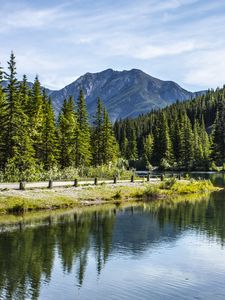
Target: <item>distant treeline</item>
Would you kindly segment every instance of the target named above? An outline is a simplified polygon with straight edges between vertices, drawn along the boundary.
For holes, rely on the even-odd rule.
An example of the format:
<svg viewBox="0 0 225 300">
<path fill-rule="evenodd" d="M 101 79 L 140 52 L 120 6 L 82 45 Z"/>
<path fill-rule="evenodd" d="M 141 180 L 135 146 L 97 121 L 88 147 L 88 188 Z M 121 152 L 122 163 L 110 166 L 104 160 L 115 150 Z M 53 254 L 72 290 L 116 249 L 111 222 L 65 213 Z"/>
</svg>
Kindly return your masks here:
<svg viewBox="0 0 225 300">
<path fill-rule="evenodd" d="M 163 169 L 183 169 L 187 170 L 194 169 L 218 169 L 217 166 L 224 168 L 225 158 L 225 86 L 222 89 L 210 90 L 203 95 L 191 100 L 183 102 L 178 102 L 161 110 L 153 111 L 145 115 L 142 115 L 134 119 L 128 119 L 117 121 L 114 125 L 114 129 L 120 148 L 122 156 L 129 160 L 140 160 L 151 169 L 152 165 L 160 166 Z"/>
<path fill-rule="evenodd" d="M 79 168 L 92 165 L 97 166 L 107 164 L 114 161 L 118 158 L 119 150 L 118 146 L 108 114 L 100 99 L 96 100 L 96 111 L 91 127 L 86 108 L 87 107 L 82 89 L 75 104 L 73 98 L 65 99 L 57 120 L 56 121 L 51 99 L 41 87 L 38 77 L 36 77 L 33 85 L 30 89 L 25 74 L 21 83 L 16 79 L 16 64 L 13 52 L 8 63 L 8 72 L 4 72 L 0 67 L 0 168 L 1 172 L 11 174 L 20 172 L 21 176 L 29 176 L 33 173 L 43 170 L 50 170 L 56 166 L 61 169 L 69 167 Z M 3 89 L 2 84 L 3 79 L 7 80 L 7 87 Z"/>
</svg>

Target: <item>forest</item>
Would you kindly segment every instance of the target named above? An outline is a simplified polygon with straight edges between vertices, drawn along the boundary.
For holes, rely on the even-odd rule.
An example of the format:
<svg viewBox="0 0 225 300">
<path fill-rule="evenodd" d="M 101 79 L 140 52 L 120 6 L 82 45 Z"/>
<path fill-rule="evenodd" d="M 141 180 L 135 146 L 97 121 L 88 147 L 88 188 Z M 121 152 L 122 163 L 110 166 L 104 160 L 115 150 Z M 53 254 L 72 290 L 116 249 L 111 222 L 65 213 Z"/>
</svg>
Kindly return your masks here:
<svg viewBox="0 0 225 300">
<path fill-rule="evenodd" d="M 192 100 L 182 102 L 178 101 L 172 105 L 160 110 L 154 110 L 145 115 L 141 115 L 134 119 L 117 120 L 113 126 L 100 98 L 96 99 L 96 112 L 94 116 L 88 116 L 84 94 L 81 89 L 78 99 L 65 99 L 60 112 L 56 115 L 53 109 L 51 98 L 42 87 L 37 75 L 33 85 L 29 84 L 25 74 L 22 81 L 18 81 L 17 76 L 15 55 L 11 52 L 7 73 L 0 68 L 0 180 L 35 180 L 42 178 L 36 174 L 50 174 L 60 173 L 62 177 L 74 175 L 76 170 L 82 170 L 82 175 L 89 175 L 87 168 L 98 169 L 103 167 L 107 169 L 118 168 L 122 166 L 151 170 L 156 167 L 163 170 L 225 170 L 225 86 L 221 89 L 211 90 Z M 2 80 L 7 80 L 7 86 L 3 88 Z"/>
<path fill-rule="evenodd" d="M 134 119 L 119 120 L 115 122 L 114 127 L 115 133 L 120 147 L 121 155 L 127 159 L 133 161 L 133 165 L 142 168 L 145 166 L 150 170 L 155 166 L 159 166 L 160 169 L 185 170 L 225 170 L 225 163 L 225 85 L 222 89 L 210 90 L 197 98 L 182 102 L 178 101 L 170 106 L 160 110 L 152 111 L 145 115 L 142 115 Z"/>
<path fill-rule="evenodd" d="M 7 87 L 4 88 L 0 85 L 0 168 L 3 179 L 9 180 L 26 179 L 33 180 L 38 179 L 37 175 L 46 172 L 53 173 L 57 170 L 70 170 L 72 175 L 74 170 L 90 166 L 108 165 L 116 162 L 119 152 L 118 146 L 108 114 L 102 103 L 101 99 L 96 99 L 96 112 L 91 121 L 88 115 L 83 91 L 81 90 L 76 103 L 73 98 L 65 99 L 62 107 L 57 118 L 54 112 L 51 98 L 47 96 L 46 91 L 41 86 L 37 76 L 31 88 L 24 74 L 22 82 L 18 82 L 17 77 L 15 56 L 12 52 L 8 65 L 8 72 L 3 72 L 3 68 L 0 71 L 0 84 L 3 80 L 7 80 Z"/>
</svg>

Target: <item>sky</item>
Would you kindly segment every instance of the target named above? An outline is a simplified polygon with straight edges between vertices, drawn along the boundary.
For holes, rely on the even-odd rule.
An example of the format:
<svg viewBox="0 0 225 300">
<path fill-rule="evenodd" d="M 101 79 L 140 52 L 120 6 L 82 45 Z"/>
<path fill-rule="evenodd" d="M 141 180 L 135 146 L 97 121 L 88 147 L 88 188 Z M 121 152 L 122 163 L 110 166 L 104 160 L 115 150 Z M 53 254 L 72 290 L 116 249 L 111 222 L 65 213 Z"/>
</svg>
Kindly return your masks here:
<svg viewBox="0 0 225 300">
<path fill-rule="evenodd" d="M 25 73 L 31 82 L 37 73 L 43 86 L 53 89 L 59 89 L 75 80 L 86 72 L 99 72 L 108 68 L 119 70 L 140 69 L 152 76 L 165 80 L 172 80 L 189 90 L 194 91 L 221 86 L 225 83 L 225 0 L 111 0 L 6 0 L 0 0 L 0 62 L 5 69 L 12 50 L 15 54 L 17 63 L 17 70 L 19 80 Z"/>
</svg>

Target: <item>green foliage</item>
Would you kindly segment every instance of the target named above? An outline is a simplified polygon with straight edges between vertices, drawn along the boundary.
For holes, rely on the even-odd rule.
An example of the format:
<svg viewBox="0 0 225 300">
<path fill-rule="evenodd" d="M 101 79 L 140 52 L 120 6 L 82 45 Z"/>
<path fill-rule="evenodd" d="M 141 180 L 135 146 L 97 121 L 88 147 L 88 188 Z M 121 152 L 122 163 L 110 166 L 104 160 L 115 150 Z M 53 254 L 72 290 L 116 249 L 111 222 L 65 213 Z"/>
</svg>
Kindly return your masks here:
<svg viewBox="0 0 225 300">
<path fill-rule="evenodd" d="M 172 178 L 168 179 L 167 179 L 162 182 L 159 187 L 161 189 L 171 189 L 175 184 L 177 182 L 175 177 Z"/>
<path fill-rule="evenodd" d="M 194 180 L 192 181 L 180 182 L 176 182 L 172 185 L 171 190 L 177 193 L 182 194 L 201 193 L 207 192 L 215 190 L 215 188 L 211 182 L 210 180 L 199 180 L 194 181 Z"/>
<path fill-rule="evenodd" d="M 159 168 L 162 170 L 167 170 L 171 168 L 171 164 L 164 158 L 162 158 L 159 164 Z"/>
<path fill-rule="evenodd" d="M 116 191 L 116 192 L 113 196 L 112 198 L 116 200 L 118 200 L 122 198 L 122 194 L 121 190 L 120 190 Z"/>
<path fill-rule="evenodd" d="M 95 170 L 91 167 L 91 163 L 95 166 L 101 166 L 101 173 L 106 177 L 113 174 L 123 174 L 125 170 L 124 165 L 120 167 L 115 165 L 117 161 L 119 152 L 118 146 L 108 114 L 99 98 L 94 125 L 91 131 L 83 90 L 81 90 L 77 101 L 77 109 L 72 98 L 65 99 L 64 103 L 58 118 L 58 122 L 56 122 L 51 98 L 47 96 L 46 91 L 42 88 L 37 75 L 31 89 L 24 74 L 22 82 L 18 82 L 16 76 L 16 64 L 14 55 L 12 52 L 8 66 L 9 71 L 5 76 L 9 84 L 4 91 L 1 85 L 3 78 L 3 71 L 0 66 L 0 173 L 3 180 L 10 181 L 29 180 L 29 181 L 50 179 L 72 179 L 76 176 L 88 176 L 94 174 L 99 175 L 99 170 Z"/>
<path fill-rule="evenodd" d="M 86 105 L 84 95 L 82 90 L 81 90 L 78 98 L 77 109 L 77 124 L 75 136 L 75 145 L 76 143 L 75 150 L 76 148 L 75 163 L 76 167 L 85 166 L 89 165 L 91 161 L 91 155 L 90 134 L 90 129 L 88 121 L 88 114 L 86 109 Z"/>
<path fill-rule="evenodd" d="M 151 165 L 152 157 L 154 146 L 154 139 L 153 135 L 150 134 L 144 139 L 143 144 L 143 158 L 146 164 L 147 165 Z M 151 168 L 149 169 L 148 167 L 149 171 Z"/>
<path fill-rule="evenodd" d="M 161 197 L 162 195 L 161 191 L 160 190 L 157 186 L 150 186 L 146 187 L 146 188 L 141 196 L 145 198 L 147 198 L 147 200 L 157 199 Z"/>
<path fill-rule="evenodd" d="M 59 162 L 62 169 L 70 167 L 75 165 L 75 151 L 76 153 L 75 144 L 75 137 L 77 122 L 75 108 L 74 101 L 72 97 L 70 97 L 68 101 L 65 98 L 58 120 L 58 128 L 59 150 Z"/>
<path fill-rule="evenodd" d="M 225 160 L 225 86 L 221 89 L 207 91 L 207 93 L 189 101 L 178 102 L 161 110 L 153 111 L 133 119 L 116 121 L 114 127 L 115 134 L 119 143 L 121 154 L 128 159 L 131 159 L 128 152 L 131 139 L 130 131 L 135 130 L 138 159 L 144 158 L 146 166 L 149 162 L 152 166 L 160 167 L 164 169 L 195 170 L 209 170 L 212 160 L 219 166 L 222 166 Z M 148 137 L 153 136 L 153 149 L 151 153 L 152 141 Z"/>
</svg>

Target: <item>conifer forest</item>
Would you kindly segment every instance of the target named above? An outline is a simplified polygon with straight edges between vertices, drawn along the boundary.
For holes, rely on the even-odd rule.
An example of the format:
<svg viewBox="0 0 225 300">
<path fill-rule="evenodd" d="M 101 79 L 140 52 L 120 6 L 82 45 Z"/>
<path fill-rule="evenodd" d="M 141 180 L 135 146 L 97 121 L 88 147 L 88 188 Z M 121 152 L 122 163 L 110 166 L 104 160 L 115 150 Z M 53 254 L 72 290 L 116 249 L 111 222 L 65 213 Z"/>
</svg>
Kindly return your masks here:
<svg viewBox="0 0 225 300">
<path fill-rule="evenodd" d="M 163 109 L 152 111 L 147 114 L 134 118 L 118 120 L 112 125 L 107 112 L 100 98 L 96 99 L 96 112 L 94 116 L 88 116 L 84 94 L 81 89 L 78 99 L 69 98 L 64 100 L 63 106 L 58 114 L 54 113 L 51 97 L 47 96 L 45 89 L 41 87 L 38 77 L 35 78 L 34 84 L 30 87 L 24 74 L 22 81 L 18 81 L 15 55 L 12 53 L 8 62 L 8 70 L 0 69 L 0 81 L 7 80 L 7 86 L 0 85 L 0 162 L 1 174 L 10 174 L 15 173 L 32 179 L 32 173 L 49 171 L 55 168 L 61 169 L 105 166 L 115 163 L 120 157 L 129 162 L 127 166 L 151 170 L 155 167 L 165 170 L 206 170 L 224 168 L 225 158 L 225 88 L 214 90 L 209 90 L 201 95 L 194 99 L 173 104 Z"/>
</svg>

